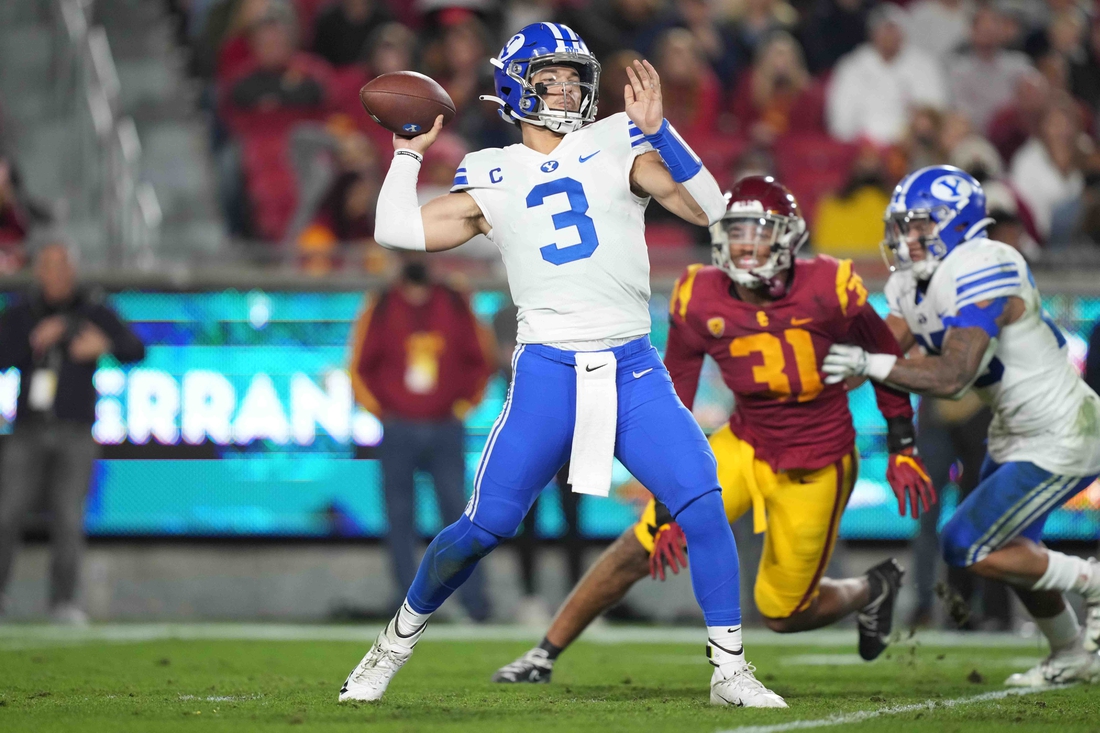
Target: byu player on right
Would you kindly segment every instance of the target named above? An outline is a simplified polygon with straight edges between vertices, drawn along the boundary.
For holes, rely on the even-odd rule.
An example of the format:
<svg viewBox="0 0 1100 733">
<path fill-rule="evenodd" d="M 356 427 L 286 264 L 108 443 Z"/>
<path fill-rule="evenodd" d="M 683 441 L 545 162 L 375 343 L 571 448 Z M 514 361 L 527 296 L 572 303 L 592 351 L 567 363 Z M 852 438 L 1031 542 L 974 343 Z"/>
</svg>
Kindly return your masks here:
<svg viewBox="0 0 1100 733">
<path fill-rule="evenodd" d="M 692 549 L 692 583 L 708 627 L 712 704 L 786 708 L 784 700 L 757 681 L 743 654 L 736 546 L 724 514 L 714 457 L 700 428 L 675 394 L 670 377 L 649 339 L 649 267 L 642 216 L 651 197 L 688 222 L 704 226 L 722 219 L 726 202 L 712 176 L 664 119 L 658 74 L 646 61 L 627 69 L 626 111 L 595 123 L 600 66 L 580 38 L 565 25 L 538 22 L 521 29 L 492 61 L 502 118 L 521 127 L 523 144 L 469 154 L 458 169 L 451 193 L 418 207 L 415 184 L 423 153 L 439 134 L 441 117 L 430 132 L 409 140 L 394 137 L 395 155 L 379 196 L 375 239 L 390 248 L 438 252 L 455 248 L 481 232 L 500 247 L 519 321 L 509 395 L 485 445 L 468 508 L 458 521 L 442 530 L 430 545 L 401 608 L 345 682 L 339 700 L 378 700 L 413 650 L 431 614 L 467 579 L 479 560 L 514 533 L 539 494 L 568 459 L 574 491 L 607 495 L 614 455 L 667 506 L 683 530 Z"/>
<path fill-rule="evenodd" d="M 889 354 L 869 354 L 857 346 L 833 345 L 823 367 L 833 381 L 856 375 L 921 394 L 956 398 L 972 388 L 994 410 L 980 484 L 959 507 L 941 533 L 945 562 L 1011 585 L 1051 645 L 1051 656 L 1031 670 L 1009 676 L 1006 685 L 1030 687 L 1077 681 L 1100 682 L 1100 659 L 1095 652 L 1100 626 L 1100 564 L 1049 550 L 1040 541 L 1048 514 L 1092 483 L 1100 472 L 1100 398 L 1080 379 L 1067 359 L 1066 340 L 1042 309 L 1040 296 L 1025 259 L 1011 246 L 986 238 L 985 194 L 977 181 L 956 167 L 934 166 L 911 173 L 897 186 L 886 213 L 886 245 L 898 267 L 885 285 L 890 314 L 887 320 L 904 352 L 919 342 L 928 356 L 904 360 Z M 1062 595 L 1067 591 L 1082 595 L 1088 607 L 1087 630 L 1082 634 L 1075 614 Z"/>
</svg>

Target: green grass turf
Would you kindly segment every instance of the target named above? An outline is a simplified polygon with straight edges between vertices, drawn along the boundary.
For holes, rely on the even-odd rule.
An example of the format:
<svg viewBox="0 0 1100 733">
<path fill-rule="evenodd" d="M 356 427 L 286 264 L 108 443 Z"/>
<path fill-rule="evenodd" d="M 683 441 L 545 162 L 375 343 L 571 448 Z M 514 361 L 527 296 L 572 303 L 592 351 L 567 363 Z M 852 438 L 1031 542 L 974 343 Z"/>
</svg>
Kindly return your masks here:
<svg viewBox="0 0 1100 733">
<path fill-rule="evenodd" d="M 496 686 L 488 681 L 493 670 L 525 651 L 525 643 L 489 641 L 430 641 L 430 633 L 379 704 L 336 704 L 340 683 L 366 650 L 363 643 L 182 640 L 45 646 L 0 650 L 0 731 L 114 731 L 372 731 L 464 731 L 522 733 L 588 730 L 612 732 L 715 731 L 819 718 L 857 711 L 971 696 L 1000 689 L 1006 675 L 1041 655 L 1039 648 L 937 648 L 902 642 L 891 649 L 890 657 L 871 664 L 846 664 L 855 655 L 852 648 L 752 644 L 748 651 L 761 679 L 787 698 L 789 710 L 721 709 L 707 705 L 710 669 L 698 644 L 577 644 L 560 658 L 551 685 Z M 1063 733 L 1100 729 L 1099 691 L 1082 686 L 993 701 L 893 715 L 824 730 L 958 731 L 1053 730 Z"/>
</svg>

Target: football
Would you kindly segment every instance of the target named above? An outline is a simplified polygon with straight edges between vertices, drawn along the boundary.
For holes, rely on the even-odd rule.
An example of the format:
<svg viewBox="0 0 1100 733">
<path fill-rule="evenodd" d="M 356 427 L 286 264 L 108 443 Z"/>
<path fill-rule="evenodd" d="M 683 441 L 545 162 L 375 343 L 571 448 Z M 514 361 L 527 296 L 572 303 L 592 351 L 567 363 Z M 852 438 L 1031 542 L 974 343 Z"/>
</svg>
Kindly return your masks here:
<svg viewBox="0 0 1100 733">
<path fill-rule="evenodd" d="M 410 71 L 402 71 L 380 75 L 362 87 L 359 94 L 361 103 L 366 111 L 378 124 L 400 136 L 413 137 L 431 129 L 436 117 L 441 114 L 445 125 L 456 115 L 455 105 L 449 95 L 436 81 L 425 75 Z"/>
</svg>

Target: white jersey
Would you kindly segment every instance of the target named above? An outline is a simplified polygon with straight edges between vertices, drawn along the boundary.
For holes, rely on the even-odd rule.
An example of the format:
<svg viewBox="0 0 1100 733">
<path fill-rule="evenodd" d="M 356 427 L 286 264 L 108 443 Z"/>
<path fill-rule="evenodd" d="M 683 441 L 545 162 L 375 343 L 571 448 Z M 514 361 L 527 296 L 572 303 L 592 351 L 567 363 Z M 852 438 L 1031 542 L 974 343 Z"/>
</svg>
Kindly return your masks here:
<svg viewBox="0 0 1100 733">
<path fill-rule="evenodd" d="M 649 298 L 650 294 L 649 262 L 644 233 L 644 212 L 650 198 L 635 197 L 630 188 L 630 172 L 636 156 L 653 149 L 625 113 L 619 113 L 564 136 L 554 151 L 547 156 L 521 144 L 469 153 L 458 168 L 451 192 L 465 191 L 474 198 L 491 228 L 488 236 L 502 252 L 512 298 L 518 309 L 518 343 L 542 343 L 603 340 L 642 336 L 650 332 Z"/>
<path fill-rule="evenodd" d="M 980 238 L 959 245 L 942 261 L 922 293 L 915 275 L 909 269 L 893 273 L 884 289 L 891 314 L 903 318 L 926 352 L 938 355 L 947 329 L 943 321 L 956 315 L 961 308 L 994 298 L 1013 296 L 1021 298 L 1027 309 L 1017 321 L 1001 329 L 988 365 L 972 387 L 993 412 L 987 452 L 995 462 L 1026 461 L 1054 474 L 1082 476 L 1100 473 L 1100 398 L 1082 380 L 1069 362 L 1065 338 L 1041 306 L 1041 298 L 1025 260 L 1016 250 L 1001 242 Z"/>
</svg>

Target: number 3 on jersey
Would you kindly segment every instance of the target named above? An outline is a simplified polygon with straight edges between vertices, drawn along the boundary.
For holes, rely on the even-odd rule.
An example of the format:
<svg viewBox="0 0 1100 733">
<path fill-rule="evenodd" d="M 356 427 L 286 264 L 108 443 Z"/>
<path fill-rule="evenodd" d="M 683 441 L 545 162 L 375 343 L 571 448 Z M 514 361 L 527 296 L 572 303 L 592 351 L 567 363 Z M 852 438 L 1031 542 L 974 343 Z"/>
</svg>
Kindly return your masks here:
<svg viewBox="0 0 1100 733">
<path fill-rule="evenodd" d="M 551 215 L 556 231 L 575 227 L 580 239 L 578 244 L 563 246 L 553 243 L 540 248 L 543 259 L 555 265 L 561 265 L 591 257 L 599 244 L 593 221 L 587 214 L 589 204 L 581 183 L 573 178 L 565 177 L 536 185 L 526 197 L 527 208 L 541 206 L 546 198 L 556 194 L 566 193 L 571 209 Z"/>
<path fill-rule="evenodd" d="M 787 364 L 782 343 L 777 336 L 766 332 L 732 339 L 729 348 L 732 357 L 744 357 L 757 352 L 763 357 L 762 363 L 751 368 L 755 382 L 767 384 L 771 396 L 781 401 L 792 395 L 790 379 L 785 371 Z M 785 340 L 793 352 L 801 390 L 796 398 L 799 403 L 814 399 L 823 389 L 817 365 L 817 359 L 810 333 L 804 329 L 790 328 L 783 332 Z"/>
</svg>

